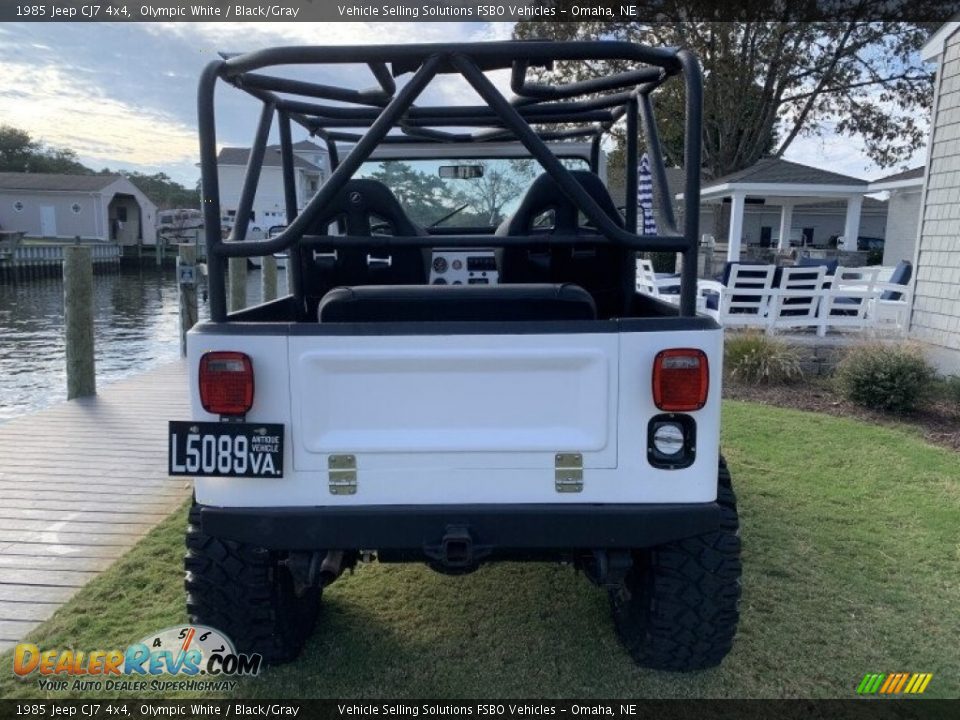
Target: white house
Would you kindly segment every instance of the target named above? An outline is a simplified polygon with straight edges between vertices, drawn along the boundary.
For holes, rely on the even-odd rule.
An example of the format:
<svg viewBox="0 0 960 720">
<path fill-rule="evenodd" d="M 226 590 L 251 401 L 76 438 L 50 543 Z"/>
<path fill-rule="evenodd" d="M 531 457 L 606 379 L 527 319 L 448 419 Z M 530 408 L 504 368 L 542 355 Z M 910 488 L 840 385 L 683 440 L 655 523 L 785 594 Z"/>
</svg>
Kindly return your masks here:
<svg viewBox="0 0 960 720">
<path fill-rule="evenodd" d="M 272 226 L 286 224 L 286 214 L 280 149 L 280 145 L 268 145 L 265 149 L 264 158 L 251 215 L 250 229 L 258 228 L 266 232 Z M 298 211 L 302 210 L 329 174 L 329 159 L 326 149 L 305 139 L 293 145 L 294 161 L 294 174 Z M 225 147 L 218 154 L 218 171 L 221 211 L 223 219 L 230 222 L 235 220 L 241 192 L 243 186 L 250 149 Z"/>
<path fill-rule="evenodd" d="M 928 355 L 944 373 L 960 374 L 960 22 L 948 22 L 939 28 L 926 43 L 920 53 L 924 59 L 937 65 L 927 164 L 920 204 L 918 239 L 914 260 L 916 275 L 914 297 L 909 333 L 911 337 L 924 342 L 929 347 Z"/>
<path fill-rule="evenodd" d="M 29 238 L 71 239 L 77 237 L 105 241 L 114 240 L 124 245 L 156 243 L 155 223 L 157 208 L 128 178 L 117 175 L 71 175 L 28 173 L 0 173 L 0 229 L 24 232 Z"/>
</svg>

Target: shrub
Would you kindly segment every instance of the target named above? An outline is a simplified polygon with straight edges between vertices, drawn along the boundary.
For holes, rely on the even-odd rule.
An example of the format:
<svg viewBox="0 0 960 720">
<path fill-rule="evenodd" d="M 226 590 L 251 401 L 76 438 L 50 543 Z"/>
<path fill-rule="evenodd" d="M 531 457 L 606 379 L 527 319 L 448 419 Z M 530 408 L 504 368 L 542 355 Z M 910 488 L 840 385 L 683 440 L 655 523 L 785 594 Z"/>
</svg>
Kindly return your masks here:
<svg viewBox="0 0 960 720">
<path fill-rule="evenodd" d="M 840 389 L 846 398 L 856 403 L 872 409 L 902 413 L 914 409 L 931 390 L 935 375 L 934 370 L 916 346 L 869 343 L 852 348 L 838 366 L 836 376 Z"/>
<path fill-rule="evenodd" d="M 755 384 L 782 384 L 802 379 L 803 375 L 800 362 L 800 354 L 796 349 L 779 340 L 758 332 L 747 332 L 728 336 L 725 342 L 725 367 L 730 378 L 740 382 Z"/>
<path fill-rule="evenodd" d="M 960 410 L 960 376 L 952 375 L 942 379 L 942 394 L 951 404 L 955 405 L 957 410 Z"/>
</svg>

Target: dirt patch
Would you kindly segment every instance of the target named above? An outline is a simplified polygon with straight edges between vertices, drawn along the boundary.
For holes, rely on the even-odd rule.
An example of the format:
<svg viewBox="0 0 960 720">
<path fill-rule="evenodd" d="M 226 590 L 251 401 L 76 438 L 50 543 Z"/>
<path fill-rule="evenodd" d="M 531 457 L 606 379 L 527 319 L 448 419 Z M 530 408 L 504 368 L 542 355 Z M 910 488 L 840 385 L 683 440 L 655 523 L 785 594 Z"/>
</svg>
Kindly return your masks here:
<svg viewBox="0 0 960 720">
<path fill-rule="evenodd" d="M 773 406 L 818 412 L 836 416 L 851 417 L 881 425 L 916 428 L 928 442 L 960 452 L 960 408 L 946 401 L 932 400 L 916 411 L 900 415 L 888 414 L 863 408 L 846 400 L 836 392 L 828 380 L 810 379 L 795 385 L 747 385 L 726 379 L 723 394 L 725 398 L 750 401 Z"/>
</svg>

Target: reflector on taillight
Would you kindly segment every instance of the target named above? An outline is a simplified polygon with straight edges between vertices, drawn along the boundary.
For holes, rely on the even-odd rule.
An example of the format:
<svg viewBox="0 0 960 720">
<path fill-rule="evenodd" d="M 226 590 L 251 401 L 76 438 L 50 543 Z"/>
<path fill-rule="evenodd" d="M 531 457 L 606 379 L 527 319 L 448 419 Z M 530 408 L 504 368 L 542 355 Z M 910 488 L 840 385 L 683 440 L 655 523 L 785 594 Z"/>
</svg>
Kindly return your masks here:
<svg viewBox="0 0 960 720">
<path fill-rule="evenodd" d="M 200 359 L 199 378 L 199 389 L 202 406 L 207 412 L 222 415 L 244 415 L 252 408 L 254 393 L 254 378 L 251 360 L 246 354 L 240 352 L 212 351 L 204 354 Z"/>
<path fill-rule="evenodd" d="M 653 371 L 653 393 L 655 405 L 662 410 L 672 412 L 687 412 L 701 409 L 705 405 L 708 392 L 708 361 L 705 353 L 697 349 L 680 348 L 661 351 L 656 355 Z"/>
</svg>

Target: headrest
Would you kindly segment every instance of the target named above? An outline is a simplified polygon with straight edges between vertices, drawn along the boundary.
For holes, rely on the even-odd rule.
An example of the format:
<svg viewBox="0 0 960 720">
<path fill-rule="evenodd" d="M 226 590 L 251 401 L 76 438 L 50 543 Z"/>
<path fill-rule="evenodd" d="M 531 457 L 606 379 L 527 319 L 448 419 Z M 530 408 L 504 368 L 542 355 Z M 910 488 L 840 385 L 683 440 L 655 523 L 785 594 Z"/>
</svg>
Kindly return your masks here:
<svg viewBox="0 0 960 720">
<path fill-rule="evenodd" d="M 502 236 L 526 235 L 531 233 L 534 221 L 544 213 L 550 210 L 554 211 L 554 232 L 565 234 L 576 234 L 579 228 L 579 220 L 580 210 L 565 194 L 552 176 L 544 172 L 531 184 L 516 211 L 497 228 L 496 234 Z M 623 220 L 602 180 L 595 174 L 589 171 L 575 170 L 571 174 L 609 217 L 620 227 L 624 226 Z"/>
<path fill-rule="evenodd" d="M 346 217 L 346 233 L 352 235 L 371 236 L 370 217 L 374 216 L 391 224 L 394 235 L 405 236 L 417 236 L 424 235 L 425 231 L 410 220 L 394 195 L 386 185 L 379 181 L 370 179 L 354 179 L 347 182 L 331 201 L 324 206 L 311 225 L 307 234 L 326 235 L 330 224 L 342 217 Z"/>
</svg>

